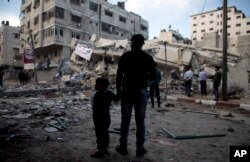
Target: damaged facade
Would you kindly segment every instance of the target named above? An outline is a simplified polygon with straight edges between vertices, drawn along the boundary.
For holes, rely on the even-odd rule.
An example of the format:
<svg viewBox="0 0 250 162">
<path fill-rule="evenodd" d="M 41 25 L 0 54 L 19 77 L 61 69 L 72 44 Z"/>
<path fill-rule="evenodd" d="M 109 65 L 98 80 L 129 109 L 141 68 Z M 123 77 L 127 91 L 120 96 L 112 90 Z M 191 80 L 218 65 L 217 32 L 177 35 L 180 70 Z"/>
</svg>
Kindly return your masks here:
<svg viewBox="0 0 250 162">
<path fill-rule="evenodd" d="M 70 47 L 71 38 L 75 38 L 83 41 L 88 42 L 93 34 L 95 34 L 99 37 L 118 39 L 123 39 L 130 38 L 131 34 L 138 33 L 143 34 L 145 38 L 148 38 L 148 22 L 138 15 L 134 13 L 126 11 L 125 4 L 120 2 L 116 6 L 107 1 L 99 0 L 76 0 L 72 1 L 54 0 L 47 1 L 39 0 L 22 0 L 21 11 L 23 15 L 21 21 L 21 39 L 26 40 L 21 42 L 21 53 L 23 53 L 24 48 L 32 48 L 31 44 L 26 42 L 30 42 L 30 31 L 34 41 L 34 48 L 38 80 L 52 80 L 53 76 L 55 76 L 57 67 L 61 59 L 69 58 L 72 51 Z M 44 78 L 45 74 L 49 77 Z"/>
</svg>

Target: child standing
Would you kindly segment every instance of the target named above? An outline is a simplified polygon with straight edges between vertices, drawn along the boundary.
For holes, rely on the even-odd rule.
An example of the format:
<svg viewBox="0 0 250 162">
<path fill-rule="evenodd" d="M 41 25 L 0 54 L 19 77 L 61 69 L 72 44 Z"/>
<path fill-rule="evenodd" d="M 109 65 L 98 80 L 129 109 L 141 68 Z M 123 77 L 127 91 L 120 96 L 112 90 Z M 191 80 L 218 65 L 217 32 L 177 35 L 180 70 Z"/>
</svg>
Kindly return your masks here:
<svg viewBox="0 0 250 162">
<path fill-rule="evenodd" d="M 107 152 L 107 149 L 109 145 L 109 135 L 108 130 L 111 122 L 110 117 L 110 113 L 109 108 L 111 104 L 112 101 L 117 101 L 120 99 L 114 93 L 108 90 L 107 89 L 109 85 L 109 81 L 107 79 L 103 78 L 98 78 L 97 77 L 95 86 L 96 92 L 93 97 L 93 119 L 95 127 L 95 132 L 97 140 L 96 139 L 97 146 L 97 150 L 93 155 L 92 153 L 90 157 L 99 158 L 103 157 L 105 152 Z"/>
</svg>

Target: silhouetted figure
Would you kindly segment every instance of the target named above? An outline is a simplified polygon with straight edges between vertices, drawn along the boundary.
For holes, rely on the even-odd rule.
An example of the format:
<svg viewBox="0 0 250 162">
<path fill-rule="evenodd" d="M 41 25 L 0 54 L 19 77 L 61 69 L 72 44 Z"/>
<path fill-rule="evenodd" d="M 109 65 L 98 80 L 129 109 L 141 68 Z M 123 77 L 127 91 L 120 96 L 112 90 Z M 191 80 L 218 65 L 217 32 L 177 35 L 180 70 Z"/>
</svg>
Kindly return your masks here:
<svg viewBox="0 0 250 162">
<path fill-rule="evenodd" d="M 156 62 L 155 65 L 155 69 L 156 79 L 154 80 L 150 80 L 150 94 L 151 102 L 151 106 L 154 107 L 154 93 L 157 99 L 157 103 L 159 108 L 160 106 L 160 95 L 159 84 L 161 80 L 161 74 L 159 69 L 156 65 Z"/>
<path fill-rule="evenodd" d="M 124 155 L 128 155 L 127 146 L 127 140 L 129 131 L 129 127 L 132 113 L 132 109 L 134 106 L 135 114 L 135 118 L 137 130 L 136 133 L 136 156 L 140 157 L 148 151 L 144 148 L 145 136 L 145 121 L 147 102 L 148 101 L 147 94 L 148 81 L 155 79 L 155 64 L 153 58 L 148 54 L 141 50 L 144 43 L 144 38 L 141 34 L 137 34 L 132 36 L 131 41 L 131 51 L 124 53 L 121 57 L 118 65 L 116 81 L 117 94 L 121 97 L 121 128 L 120 145 L 116 146 L 116 151 Z"/>
<path fill-rule="evenodd" d="M 23 71 L 20 71 L 19 76 L 18 74 L 20 85 L 25 85 L 25 75 Z"/>
<path fill-rule="evenodd" d="M 215 66 L 215 73 L 213 77 L 213 91 L 215 96 L 214 100 L 217 101 L 218 101 L 219 97 L 219 88 L 221 81 L 222 74 L 220 70 L 220 67 L 219 66 Z"/>
<path fill-rule="evenodd" d="M 119 101 L 119 98 L 112 92 L 108 90 L 107 89 L 109 85 L 109 81 L 107 79 L 103 78 L 98 78 L 97 77 L 95 86 L 96 92 L 93 96 L 93 119 L 95 127 L 95 131 L 97 140 L 96 139 L 97 147 L 97 151 L 93 154 L 90 156 L 95 158 L 99 158 L 103 157 L 105 152 L 107 152 L 107 149 L 109 145 L 109 135 L 108 130 L 111 122 L 110 117 L 110 112 L 109 108 L 111 104 L 112 101 Z"/>
<path fill-rule="evenodd" d="M 3 87 L 3 81 L 4 71 L 3 73 L 2 69 L 0 69 L 0 86 Z"/>
</svg>

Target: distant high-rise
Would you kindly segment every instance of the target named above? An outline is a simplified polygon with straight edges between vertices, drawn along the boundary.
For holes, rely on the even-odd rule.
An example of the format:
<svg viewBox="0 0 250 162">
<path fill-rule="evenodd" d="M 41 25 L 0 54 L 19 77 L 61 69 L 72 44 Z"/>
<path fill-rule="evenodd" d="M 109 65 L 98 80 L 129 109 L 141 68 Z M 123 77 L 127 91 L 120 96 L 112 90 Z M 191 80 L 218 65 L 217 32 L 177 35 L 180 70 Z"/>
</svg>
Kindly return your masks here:
<svg viewBox="0 0 250 162">
<path fill-rule="evenodd" d="M 191 36 L 192 41 L 202 41 L 204 37 L 203 34 L 206 33 L 210 33 L 214 32 L 220 34 L 218 35 L 222 35 L 223 31 L 223 8 L 218 8 L 218 9 L 197 14 L 191 16 L 191 26 L 192 38 Z M 228 38 L 233 37 L 246 35 L 250 35 L 250 18 L 245 17 L 245 14 L 240 10 L 236 10 L 238 9 L 234 6 L 230 7 L 228 7 L 227 12 L 227 22 Z"/>
</svg>

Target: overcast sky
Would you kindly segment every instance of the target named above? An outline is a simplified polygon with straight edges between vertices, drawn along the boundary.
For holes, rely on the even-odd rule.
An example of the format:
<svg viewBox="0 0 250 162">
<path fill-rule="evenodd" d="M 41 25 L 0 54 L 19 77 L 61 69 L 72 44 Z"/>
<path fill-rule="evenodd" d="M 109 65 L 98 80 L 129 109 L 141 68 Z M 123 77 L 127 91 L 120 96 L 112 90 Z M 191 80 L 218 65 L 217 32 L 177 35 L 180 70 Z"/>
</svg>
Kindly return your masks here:
<svg viewBox="0 0 250 162">
<path fill-rule="evenodd" d="M 155 36 L 159 36 L 160 31 L 163 29 L 168 29 L 169 25 L 171 25 L 171 28 L 177 30 L 185 37 L 191 38 L 190 15 L 201 13 L 204 5 L 206 1 L 204 11 L 214 10 L 218 7 L 222 6 L 223 0 L 127 0 L 125 6 L 126 10 L 136 13 L 140 15 L 149 22 L 149 36 L 151 40 Z M 0 0 L 0 22 L 8 20 L 11 26 L 19 26 L 19 16 L 20 10 L 21 0 L 11 0 L 8 3 L 8 0 Z M 228 6 L 236 6 L 238 10 L 242 10 L 246 15 L 248 17 L 250 17 L 250 0 L 228 0 Z M 122 0 L 109 0 L 107 1 L 115 5 L 119 1 L 124 1 Z"/>
</svg>

